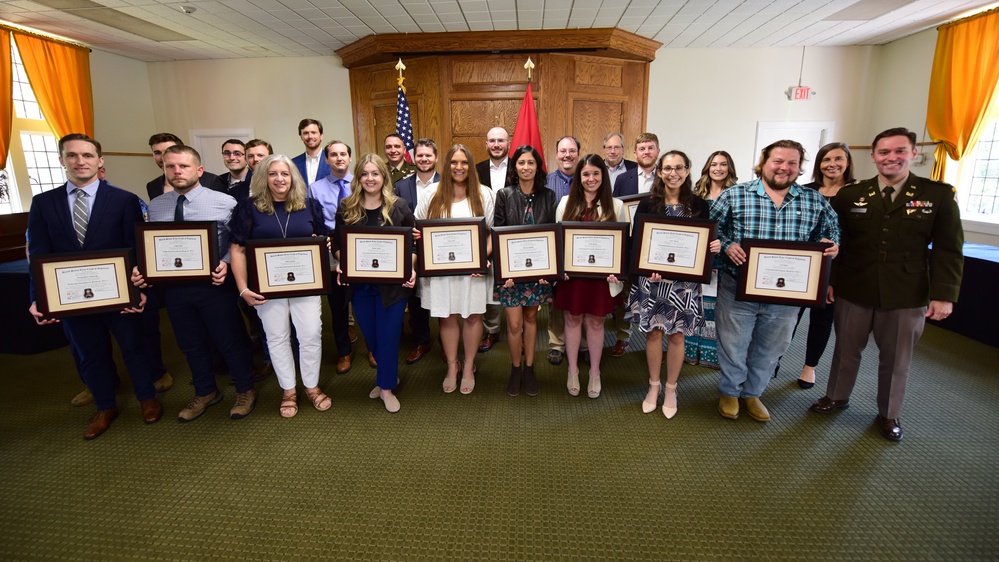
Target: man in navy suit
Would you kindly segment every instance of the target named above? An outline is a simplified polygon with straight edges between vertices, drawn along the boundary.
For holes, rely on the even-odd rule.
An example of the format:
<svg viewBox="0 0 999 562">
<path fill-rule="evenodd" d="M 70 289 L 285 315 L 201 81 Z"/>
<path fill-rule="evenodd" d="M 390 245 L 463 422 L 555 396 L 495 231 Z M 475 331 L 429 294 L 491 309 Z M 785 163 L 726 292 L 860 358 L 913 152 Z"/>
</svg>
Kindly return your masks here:
<svg viewBox="0 0 999 562">
<path fill-rule="evenodd" d="M 139 198 L 96 177 L 103 162 L 100 144 L 86 135 L 70 134 L 59 140 L 60 162 L 65 168 L 68 182 L 57 188 L 34 196 L 30 210 L 28 228 L 29 255 L 33 258 L 55 253 L 74 253 L 135 247 L 135 224 L 143 222 Z M 151 358 L 145 346 L 140 315 L 130 312 L 140 312 L 146 300 L 143 295 L 138 308 L 88 314 L 64 319 L 66 332 L 80 357 L 80 372 L 96 403 L 97 412 L 88 423 L 84 438 L 93 439 L 103 434 L 118 415 L 115 392 L 115 370 L 110 339 L 112 334 L 119 345 L 146 423 L 154 423 L 162 417 L 163 408 L 155 396 Z M 39 325 L 59 321 L 46 318 L 38 310 L 35 299 L 34 283 L 42 280 L 33 279 L 30 312 Z"/>
<path fill-rule="evenodd" d="M 217 176 L 213 183 L 206 183 L 201 179 L 201 185 L 231 196 L 238 202 L 248 198 L 250 191 L 249 187 L 252 176 L 252 171 L 248 165 L 246 155 L 246 144 L 238 139 L 227 139 L 222 146 L 222 152 L 223 160 L 228 170 L 225 174 Z"/>
<path fill-rule="evenodd" d="M 645 132 L 638 136 L 635 142 L 635 155 L 637 163 L 637 167 L 626 171 L 617 178 L 613 185 L 613 197 L 620 197 L 642 193 L 649 193 L 655 176 L 655 169 L 660 153 L 658 136 L 650 132 Z"/>
<path fill-rule="evenodd" d="M 171 133 L 156 133 L 150 137 L 148 142 L 157 167 L 162 171 L 163 167 L 163 162 L 162 157 L 165 150 L 171 146 L 178 145 L 184 145 L 184 142 L 177 136 Z M 159 196 L 165 192 L 174 189 L 167 183 L 165 174 L 161 174 L 147 183 L 146 187 L 149 200 Z M 202 177 L 203 185 L 212 186 L 216 179 L 216 175 L 209 172 L 205 172 Z"/>
<path fill-rule="evenodd" d="M 305 147 L 305 152 L 291 159 L 298 169 L 306 184 L 310 185 L 319 179 L 324 178 L 332 172 L 324 157 L 322 145 L 323 133 L 323 126 L 318 120 L 307 118 L 301 120 L 298 126 L 299 135 Z"/>
<path fill-rule="evenodd" d="M 637 163 L 623 158 L 624 152 L 624 143 L 623 134 L 616 132 L 607 133 L 603 141 L 603 147 L 605 155 L 605 164 L 608 168 L 610 180 L 610 185 L 613 187 L 617 177 L 629 170 L 637 169 Z"/>
<path fill-rule="evenodd" d="M 424 192 L 429 185 L 438 183 L 440 177 L 436 170 L 438 155 L 438 147 L 432 139 L 420 138 L 415 145 L 415 159 L 416 173 L 399 181 L 395 186 L 395 192 L 409 203 L 411 210 L 415 211 L 420 194 Z M 409 301 L 408 306 L 410 313 L 410 324 L 416 345 L 406 358 L 406 363 L 411 364 L 415 363 L 428 353 L 432 346 L 429 323 L 430 319 L 429 311 L 423 308 L 418 294 L 415 290 Z"/>
</svg>

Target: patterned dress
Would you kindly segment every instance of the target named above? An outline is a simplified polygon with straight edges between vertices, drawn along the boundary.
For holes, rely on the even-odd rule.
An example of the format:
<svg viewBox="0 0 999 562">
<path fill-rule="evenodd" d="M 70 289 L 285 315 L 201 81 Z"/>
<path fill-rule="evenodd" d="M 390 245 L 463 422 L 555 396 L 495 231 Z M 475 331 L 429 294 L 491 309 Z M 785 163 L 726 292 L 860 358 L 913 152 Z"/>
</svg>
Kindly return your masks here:
<svg viewBox="0 0 999 562">
<path fill-rule="evenodd" d="M 683 333 L 685 337 L 694 335 L 703 326 L 704 318 L 702 303 L 701 286 L 697 283 L 665 279 L 654 282 L 645 277 L 639 277 L 633 284 L 629 297 L 625 317 L 638 325 L 640 330 L 647 333 L 654 329 L 664 330 L 666 334 Z M 689 213 L 682 206 L 666 204 L 664 210 L 667 217 L 690 217 Z"/>
<path fill-rule="evenodd" d="M 553 298 L 551 284 L 529 283 L 517 283 L 512 287 L 508 288 L 502 285 L 498 285 L 494 288 L 493 299 L 505 307 L 534 306 L 544 304 L 550 304 Z M 525 199 L 525 209 L 521 225 L 536 225 L 533 211 L 534 195 L 527 195 L 518 190 L 519 195 Z"/>
</svg>

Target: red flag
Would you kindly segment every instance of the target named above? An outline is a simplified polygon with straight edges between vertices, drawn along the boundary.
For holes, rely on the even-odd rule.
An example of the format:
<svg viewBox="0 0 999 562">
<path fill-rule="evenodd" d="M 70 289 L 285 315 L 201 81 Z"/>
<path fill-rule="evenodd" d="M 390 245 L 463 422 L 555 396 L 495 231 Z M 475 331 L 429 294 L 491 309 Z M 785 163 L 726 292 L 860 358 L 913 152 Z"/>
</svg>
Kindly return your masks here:
<svg viewBox="0 0 999 562">
<path fill-rule="evenodd" d="M 515 130 L 510 147 L 510 156 L 522 145 L 530 145 L 536 149 L 541 157 L 540 167 L 545 171 L 545 160 L 537 115 L 535 109 L 531 83 L 529 81 L 518 117 Z"/>
</svg>

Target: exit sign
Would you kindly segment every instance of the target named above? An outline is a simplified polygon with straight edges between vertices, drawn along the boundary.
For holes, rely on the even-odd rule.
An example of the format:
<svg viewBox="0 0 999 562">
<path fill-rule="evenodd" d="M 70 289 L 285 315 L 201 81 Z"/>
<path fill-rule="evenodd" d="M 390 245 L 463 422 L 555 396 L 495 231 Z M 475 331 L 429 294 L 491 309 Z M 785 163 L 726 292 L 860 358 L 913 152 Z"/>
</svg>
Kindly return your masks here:
<svg viewBox="0 0 999 562">
<path fill-rule="evenodd" d="M 802 100 L 808 100 L 810 93 L 810 87 L 794 87 L 792 97 L 791 99 L 795 101 Z"/>
</svg>

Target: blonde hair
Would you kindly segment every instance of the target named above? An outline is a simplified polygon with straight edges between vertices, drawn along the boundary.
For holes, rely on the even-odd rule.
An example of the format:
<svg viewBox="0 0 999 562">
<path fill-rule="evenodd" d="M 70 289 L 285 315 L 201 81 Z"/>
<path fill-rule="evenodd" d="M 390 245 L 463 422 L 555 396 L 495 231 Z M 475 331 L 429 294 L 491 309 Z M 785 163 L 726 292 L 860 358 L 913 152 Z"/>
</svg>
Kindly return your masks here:
<svg viewBox="0 0 999 562">
<path fill-rule="evenodd" d="M 268 156 L 262 160 L 257 169 L 262 171 L 252 175 L 250 189 L 250 197 L 256 209 L 262 213 L 274 214 L 275 210 L 274 201 L 267 182 L 271 166 L 275 163 L 280 162 L 288 166 L 292 180 L 292 186 L 284 203 L 286 212 L 290 213 L 304 209 L 307 192 L 305 183 L 295 164 L 286 155 L 277 154 Z"/>
<path fill-rule="evenodd" d="M 722 156 L 726 159 L 728 167 L 728 174 L 723 183 L 723 190 L 736 184 L 738 180 L 733 160 L 729 153 L 723 150 L 719 150 L 711 153 L 701 171 L 701 175 L 694 188 L 694 194 L 706 200 L 709 198 L 711 184 L 710 171 L 710 166 L 713 160 L 717 156 Z"/>
<path fill-rule="evenodd" d="M 390 211 L 398 198 L 394 193 L 392 181 L 385 161 L 378 154 L 369 153 L 360 158 L 355 165 L 351 187 L 351 194 L 342 201 L 340 207 L 344 222 L 348 224 L 357 224 L 365 221 L 367 216 L 362 204 L 364 194 L 360 182 L 360 178 L 364 171 L 364 166 L 369 163 L 375 164 L 382 179 L 381 196 L 382 202 L 381 213 L 384 224 L 391 225 Z"/>
<path fill-rule="evenodd" d="M 451 208 L 454 197 L 454 185 L 450 171 L 451 160 L 456 153 L 460 151 L 465 155 L 468 163 L 468 177 L 466 194 L 473 216 L 484 216 L 485 212 L 481 194 L 481 190 L 471 151 L 464 144 L 455 144 L 449 150 L 444 159 L 445 167 L 436 191 L 429 202 L 427 216 L 432 219 L 445 218 L 451 218 Z"/>
</svg>

